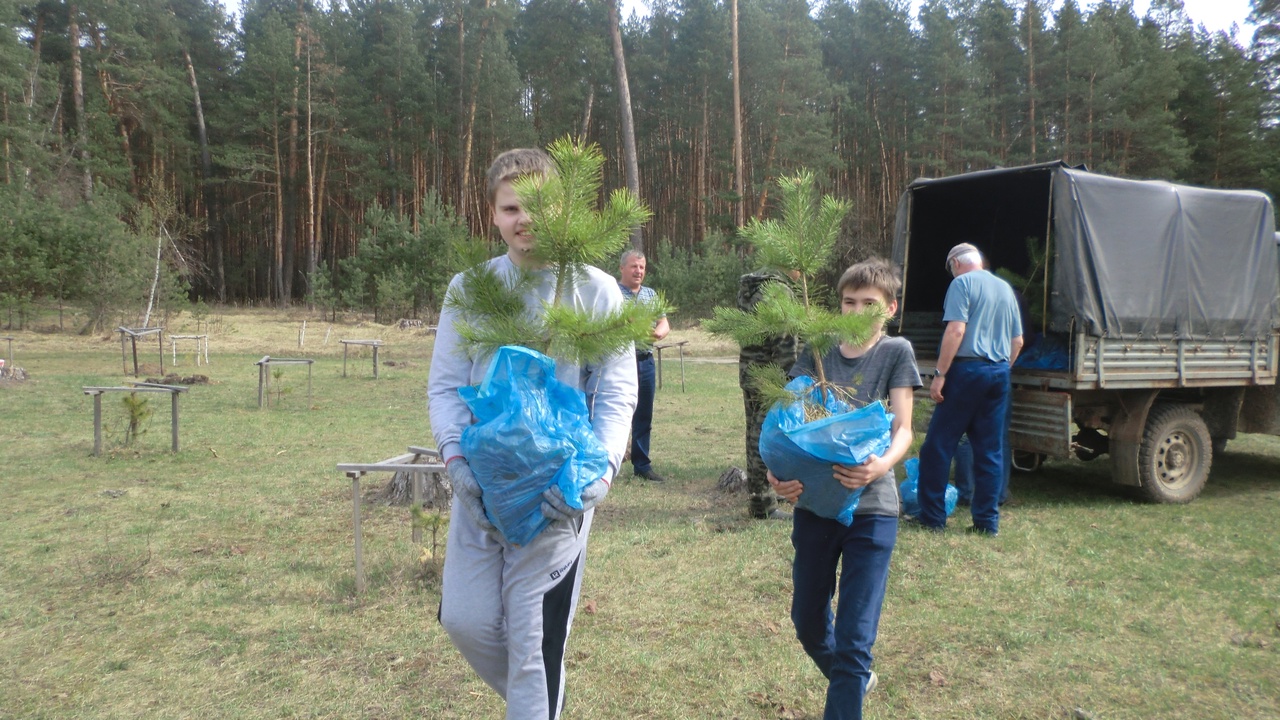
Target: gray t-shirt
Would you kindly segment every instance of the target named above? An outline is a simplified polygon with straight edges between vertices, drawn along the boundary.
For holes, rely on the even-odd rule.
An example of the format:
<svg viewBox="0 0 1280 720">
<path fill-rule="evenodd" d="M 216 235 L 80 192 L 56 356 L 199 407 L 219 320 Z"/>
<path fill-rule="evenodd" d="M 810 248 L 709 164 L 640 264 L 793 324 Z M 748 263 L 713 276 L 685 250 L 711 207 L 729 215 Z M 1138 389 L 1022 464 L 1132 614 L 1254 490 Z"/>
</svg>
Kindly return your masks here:
<svg viewBox="0 0 1280 720">
<path fill-rule="evenodd" d="M 824 356 L 823 365 L 827 380 L 853 391 L 855 405 L 860 407 L 878 400 L 888 401 L 890 389 L 901 387 L 914 389 L 923 386 L 912 347 L 907 338 L 884 336 L 859 358 L 845 358 L 837 347 Z M 891 470 L 865 487 L 859 501 L 855 514 L 898 515 L 900 511 L 895 472 Z M 812 354 L 806 351 L 789 372 L 792 378 L 802 375 L 815 376 L 815 369 Z"/>
</svg>

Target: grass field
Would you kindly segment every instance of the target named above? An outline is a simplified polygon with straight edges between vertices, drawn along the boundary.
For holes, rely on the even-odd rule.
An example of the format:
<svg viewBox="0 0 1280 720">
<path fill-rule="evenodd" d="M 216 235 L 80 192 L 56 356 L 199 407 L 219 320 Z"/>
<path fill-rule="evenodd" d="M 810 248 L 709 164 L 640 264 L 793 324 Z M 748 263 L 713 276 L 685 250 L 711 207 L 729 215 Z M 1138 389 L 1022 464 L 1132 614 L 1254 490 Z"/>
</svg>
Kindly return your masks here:
<svg viewBox="0 0 1280 720">
<path fill-rule="evenodd" d="M 470 671 L 434 621 L 440 592 L 434 562 L 411 542 L 407 508 L 366 505 L 364 519 L 369 590 L 358 597 L 354 589 L 349 485 L 336 463 L 375 461 L 431 441 L 423 398 L 432 338 L 419 331 L 309 319 L 304 348 L 297 347 L 303 312 L 227 311 L 211 316 L 211 366 L 195 368 L 189 348 L 176 372 L 209 376 L 182 398 L 181 453 L 170 454 L 168 399 L 157 395 L 146 431 L 130 448 L 120 445 L 126 416 L 118 393 L 105 398 L 106 453 L 92 458 L 92 403 L 80 387 L 123 383 L 120 345 L 115 336 L 79 337 L 53 332 L 13 332 L 16 364 L 31 374 L 26 383 L 0 383 L 0 459 L 5 497 L 0 514 L 0 718 L 497 718 L 503 705 Z M 868 718 L 1280 718 L 1280 438 L 1247 435 L 1216 459 L 1212 480 L 1200 498 L 1186 507 L 1143 505 L 1107 480 L 1107 463 L 1050 462 L 1036 475 L 1017 477 L 998 538 L 901 532 L 875 653 L 880 686 L 867 701 Z M 795 642 L 788 617 L 790 548 L 786 523 L 747 521 L 745 497 L 716 490 L 721 471 L 744 462 L 736 365 L 705 361 L 733 351 L 690 329 L 675 335 L 691 341 L 683 394 L 677 364 L 669 355 L 655 423 L 655 466 L 671 479 L 661 487 L 622 476 L 597 514 L 578 617 L 570 643 L 568 718 L 821 718 L 825 682 Z M 278 404 L 259 410 L 255 361 L 264 355 L 315 358 L 311 407 L 306 406 L 306 368 L 285 367 Z M 340 339 L 384 339 L 382 378 L 373 381 L 368 350 L 351 360 L 344 380 Z M 193 322 L 171 318 L 170 332 L 194 332 Z M 141 357 L 158 371 L 154 344 Z"/>
</svg>

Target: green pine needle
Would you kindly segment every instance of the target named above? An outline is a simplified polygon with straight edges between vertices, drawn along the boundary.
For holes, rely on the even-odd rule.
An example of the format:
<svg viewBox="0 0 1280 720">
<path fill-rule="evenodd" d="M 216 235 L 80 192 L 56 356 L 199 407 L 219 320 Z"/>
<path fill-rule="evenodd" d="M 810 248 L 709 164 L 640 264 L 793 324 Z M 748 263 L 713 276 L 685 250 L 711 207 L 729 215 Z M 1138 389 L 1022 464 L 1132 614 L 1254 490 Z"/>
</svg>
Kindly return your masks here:
<svg viewBox="0 0 1280 720">
<path fill-rule="evenodd" d="M 645 205 L 624 189 L 613 192 L 601 210 L 595 208 L 602 182 L 603 155 L 598 147 L 579 144 L 567 138 L 554 142 L 548 150 L 558 171 L 548 177 L 528 176 L 513 181 L 513 187 L 530 219 L 530 228 L 537 239 L 534 250 L 535 261 L 551 269 L 555 277 L 555 301 L 531 312 L 524 303 L 537 279 L 523 271 L 512 282 L 503 279 L 484 263 L 464 273 L 459 292 L 450 292 L 444 303 L 459 314 L 458 332 L 469 352 L 479 356 L 491 354 L 504 345 L 520 345 L 579 365 L 595 363 L 651 338 L 653 324 L 666 307 L 665 300 L 649 306 L 629 303 L 619 312 L 596 318 L 590 311 L 575 309 L 565 301 L 576 285 L 587 282 L 587 265 L 599 265 L 615 256 L 626 244 L 633 228 L 647 221 L 651 214 Z"/>
<path fill-rule="evenodd" d="M 784 388 L 789 379 L 780 366 L 772 364 L 752 366 L 748 369 L 748 382 L 756 393 L 763 407 L 771 408 L 777 404 L 794 402 L 797 398 L 793 393 Z"/>
<path fill-rule="evenodd" d="M 740 232 L 754 247 L 758 259 L 764 267 L 783 272 L 799 270 L 800 278 L 794 287 L 780 282 L 767 286 L 761 299 L 749 313 L 728 306 L 713 309 L 714 317 L 703 325 L 713 334 L 729 336 L 742 346 L 756 345 L 774 337 L 795 336 L 810 349 L 815 359 L 818 378 L 826 378 L 821 358 L 841 343 L 859 345 L 867 340 L 887 318 L 882 308 L 846 315 L 813 304 L 812 281 L 830 262 L 843 220 L 852 205 L 829 196 L 818 197 L 816 178 L 811 172 L 801 171 L 795 175 L 779 179 L 781 218 L 752 221 Z M 787 378 L 780 373 L 761 373 L 755 379 L 757 389 L 769 403 L 790 398 L 783 388 Z"/>
</svg>

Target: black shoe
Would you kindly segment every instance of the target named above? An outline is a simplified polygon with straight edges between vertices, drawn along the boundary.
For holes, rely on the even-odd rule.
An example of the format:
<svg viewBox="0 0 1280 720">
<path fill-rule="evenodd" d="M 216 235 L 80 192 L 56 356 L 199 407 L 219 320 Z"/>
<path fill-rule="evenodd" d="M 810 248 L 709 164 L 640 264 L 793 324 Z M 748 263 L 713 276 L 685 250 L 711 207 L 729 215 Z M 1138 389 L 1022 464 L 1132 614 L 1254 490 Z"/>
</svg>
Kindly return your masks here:
<svg viewBox="0 0 1280 720">
<path fill-rule="evenodd" d="M 651 482 L 660 483 L 665 481 L 664 477 L 651 470 L 641 472 L 636 472 L 635 477 L 641 478 Z"/>
<path fill-rule="evenodd" d="M 945 532 L 945 526 L 935 526 L 926 524 L 917 517 L 913 516 L 905 516 L 902 521 L 902 525 L 915 528 L 934 533 L 941 533 Z"/>
<path fill-rule="evenodd" d="M 996 529 L 975 526 L 966 527 L 966 532 L 970 534 L 979 535 L 990 537 L 995 537 L 999 535 L 999 531 Z"/>
</svg>

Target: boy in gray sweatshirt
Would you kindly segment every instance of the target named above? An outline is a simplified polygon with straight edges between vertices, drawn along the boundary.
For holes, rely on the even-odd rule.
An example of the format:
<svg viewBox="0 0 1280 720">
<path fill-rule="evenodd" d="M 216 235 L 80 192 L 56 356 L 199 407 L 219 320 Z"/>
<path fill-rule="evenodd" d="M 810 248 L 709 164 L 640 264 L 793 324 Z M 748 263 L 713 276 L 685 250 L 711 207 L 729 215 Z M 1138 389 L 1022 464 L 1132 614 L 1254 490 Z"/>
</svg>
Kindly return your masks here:
<svg viewBox="0 0 1280 720">
<path fill-rule="evenodd" d="M 479 676 L 506 700 L 506 720 L 554 720 L 561 714 L 564 692 L 564 654 L 580 591 L 587 543 L 595 505 L 605 496 L 624 456 L 637 396 L 636 364 L 630 346 L 597 365 L 579 366 L 557 359 L 557 379 L 586 393 L 593 431 L 609 454 L 609 472 L 582 491 L 582 510 L 571 508 L 551 491 L 541 509 L 554 522 L 524 547 L 505 541 L 485 515 L 482 494 L 460 446 L 461 433 L 474 419 L 458 393 L 460 387 L 479 384 L 488 368 L 489 357 L 472 357 L 463 349 L 455 324 L 460 319 L 447 307 L 440 315 L 428 382 L 429 412 L 432 432 L 454 486 L 443 577 L 439 620 L 453 642 Z M 516 149 L 497 156 L 488 173 L 488 192 L 493 221 L 509 251 L 487 263 L 500 277 L 507 278 L 528 270 L 539 280 L 525 297 L 525 306 L 531 314 L 554 299 L 555 279 L 550 269 L 538 265 L 532 253 L 537 241 L 529 230 L 530 220 L 512 187 L 512 181 L 526 175 L 547 175 L 554 171 L 552 159 L 539 149 Z M 623 299 L 616 281 L 604 271 L 588 266 L 586 276 L 578 277 L 563 301 L 604 314 L 622 307 Z M 461 276 L 453 277 L 448 292 L 461 292 Z"/>
</svg>

